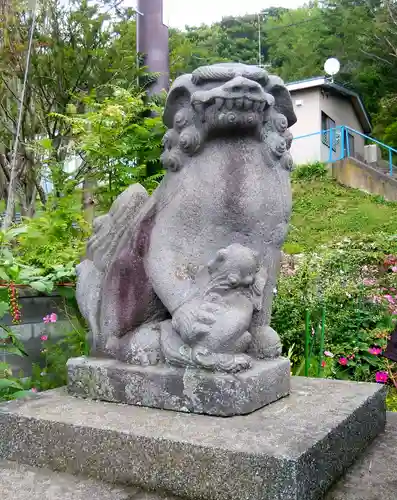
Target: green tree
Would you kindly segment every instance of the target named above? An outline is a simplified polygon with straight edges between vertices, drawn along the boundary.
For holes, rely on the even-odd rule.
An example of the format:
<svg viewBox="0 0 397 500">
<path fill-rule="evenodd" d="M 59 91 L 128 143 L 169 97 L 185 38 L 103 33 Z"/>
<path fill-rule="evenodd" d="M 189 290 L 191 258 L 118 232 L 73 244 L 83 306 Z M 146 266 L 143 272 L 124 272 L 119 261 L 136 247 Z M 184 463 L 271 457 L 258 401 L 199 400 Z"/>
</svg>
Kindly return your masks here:
<svg viewBox="0 0 397 500">
<path fill-rule="evenodd" d="M 129 86 L 138 79 L 134 51 L 130 44 L 135 37 L 134 11 L 130 9 L 121 9 L 111 2 L 99 0 L 93 4 L 85 0 L 74 1 L 69 5 L 63 5 L 55 0 L 44 0 L 38 8 L 36 28 L 34 32 L 31 59 L 18 153 L 18 195 L 23 215 L 32 215 L 37 192 L 42 203 L 46 204 L 46 197 L 40 186 L 43 163 L 57 164 L 61 171 L 68 152 L 71 130 L 58 116 L 66 113 L 70 107 L 75 107 L 79 113 L 83 111 L 85 97 L 96 87 L 110 82 L 119 85 Z M 15 137 L 19 97 L 25 68 L 30 26 L 32 21 L 27 4 L 18 1 L 8 18 L 3 19 L 2 27 L 4 40 L 0 48 L 0 159 L 2 194 L 6 197 L 10 172 L 12 144 Z M 51 143 L 51 158 L 42 158 L 41 149 L 33 146 L 38 138 Z"/>
<path fill-rule="evenodd" d="M 161 119 L 161 109 L 146 100 L 145 96 L 134 89 L 125 89 L 121 87 L 112 86 L 110 96 L 103 98 L 98 98 L 97 92 L 93 92 L 84 100 L 86 112 L 82 114 L 72 113 L 58 117 L 62 122 L 71 128 L 74 146 L 69 150 L 69 154 L 80 159 L 79 166 L 64 182 L 70 192 L 87 176 L 98 184 L 96 195 L 101 200 L 101 209 L 107 209 L 116 197 L 131 183 L 139 182 L 150 192 L 156 188 L 163 175 L 163 171 L 159 159 L 162 148 L 162 139 L 165 129 Z"/>
</svg>

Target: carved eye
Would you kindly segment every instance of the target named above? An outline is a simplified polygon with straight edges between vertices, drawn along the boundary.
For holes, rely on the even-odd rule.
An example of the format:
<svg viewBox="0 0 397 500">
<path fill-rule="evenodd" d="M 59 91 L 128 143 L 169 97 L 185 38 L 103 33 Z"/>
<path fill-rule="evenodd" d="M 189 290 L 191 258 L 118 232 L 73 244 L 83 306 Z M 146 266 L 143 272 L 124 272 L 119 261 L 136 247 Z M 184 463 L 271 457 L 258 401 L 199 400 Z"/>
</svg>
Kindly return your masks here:
<svg viewBox="0 0 397 500">
<path fill-rule="evenodd" d="M 229 285 L 233 287 L 234 286 L 238 285 L 240 281 L 240 277 L 238 275 L 234 274 L 230 274 L 228 277 L 228 281 Z"/>
<path fill-rule="evenodd" d="M 247 286 L 248 286 L 252 285 L 254 281 L 254 277 L 250 275 L 244 278 L 246 279 L 243 280 L 243 284 Z"/>
</svg>

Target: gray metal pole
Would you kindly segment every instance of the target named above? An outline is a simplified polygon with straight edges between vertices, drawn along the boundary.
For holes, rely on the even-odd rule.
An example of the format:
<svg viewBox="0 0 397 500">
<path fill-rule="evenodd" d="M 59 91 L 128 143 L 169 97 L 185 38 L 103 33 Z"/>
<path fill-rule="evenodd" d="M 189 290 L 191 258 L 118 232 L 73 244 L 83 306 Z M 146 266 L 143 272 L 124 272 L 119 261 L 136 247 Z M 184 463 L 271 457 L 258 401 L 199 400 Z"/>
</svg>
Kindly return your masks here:
<svg viewBox="0 0 397 500">
<path fill-rule="evenodd" d="M 258 64 L 260 68 L 262 64 L 261 45 L 261 22 L 260 15 L 258 12 L 257 16 L 258 20 Z"/>
<path fill-rule="evenodd" d="M 139 76 L 140 60 L 139 56 L 140 50 L 140 42 L 139 37 L 140 39 L 140 16 L 141 16 L 145 15 L 137 9 L 135 9 L 136 15 L 136 57 L 137 77 L 137 85 L 139 88 Z"/>
<path fill-rule="evenodd" d="M 156 94 L 160 92 L 164 89 L 168 90 L 169 82 L 168 27 L 163 24 L 163 0 L 138 0 L 138 10 L 141 14 L 139 19 L 140 25 L 138 32 L 139 36 L 139 52 L 145 57 L 145 65 L 150 73 L 156 73 L 159 75 L 156 81 L 147 88 L 149 94 Z"/>
</svg>

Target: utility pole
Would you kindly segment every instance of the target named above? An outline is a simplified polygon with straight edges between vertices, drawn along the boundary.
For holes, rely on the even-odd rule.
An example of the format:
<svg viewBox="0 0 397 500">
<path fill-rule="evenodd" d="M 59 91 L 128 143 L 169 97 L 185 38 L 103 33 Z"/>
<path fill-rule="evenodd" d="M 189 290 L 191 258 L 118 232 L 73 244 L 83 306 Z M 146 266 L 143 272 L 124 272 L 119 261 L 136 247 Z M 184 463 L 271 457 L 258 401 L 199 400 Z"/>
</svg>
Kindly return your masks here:
<svg viewBox="0 0 397 500">
<path fill-rule="evenodd" d="M 261 18 L 259 13 L 257 14 L 258 24 L 258 66 L 260 67 L 262 66 L 261 41 Z"/>
<path fill-rule="evenodd" d="M 138 0 L 138 5 L 136 11 L 140 13 L 137 18 L 137 22 L 139 25 L 138 31 L 139 41 L 137 47 L 140 53 L 144 55 L 145 66 L 148 68 L 149 72 L 158 74 L 157 80 L 148 88 L 149 94 L 157 94 L 164 90 L 168 90 L 169 86 L 169 67 L 168 28 L 163 21 L 163 0 Z"/>
<path fill-rule="evenodd" d="M 137 9 L 135 9 L 136 17 L 136 57 L 137 77 L 137 86 L 139 89 L 139 79 L 140 59 L 139 55 L 140 51 L 140 16 L 145 16 L 142 12 Z"/>
</svg>

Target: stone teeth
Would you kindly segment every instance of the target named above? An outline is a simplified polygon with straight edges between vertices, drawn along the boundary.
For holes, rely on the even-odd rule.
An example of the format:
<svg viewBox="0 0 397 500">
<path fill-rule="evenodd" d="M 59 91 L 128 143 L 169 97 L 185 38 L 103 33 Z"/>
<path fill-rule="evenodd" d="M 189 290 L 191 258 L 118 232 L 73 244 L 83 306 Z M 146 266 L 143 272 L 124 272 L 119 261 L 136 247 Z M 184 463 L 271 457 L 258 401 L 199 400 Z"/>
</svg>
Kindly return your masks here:
<svg viewBox="0 0 397 500">
<path fill-rule="evenodd" d="M 225 101 L 225 105 L 228 110 L 232 110 L 234 106 L 234 100 L 232 99 L 228 99 Z"/>
<path fill-rule="evenodd" d="M 252 101 L 246 98 L 244 98 L 244 108 L 245 110 L 249 110 L 252 109 L 253 103 Z"/>
<path fill-rule="evenodd" d="M 260 103 L 259 110 L 261 112 L 263 112 L 266 106 L 266 102 L 264 101 Z"/>
<path fill-rule="evenodd" d="M 197 100 L 194 104 L 194 108 L 197 112 L 201 114 L 204 113 L 205 107 L 206 106 L 202 103 L 198 101 Z"/>
<path fill-rule="evenodd" d="M 215 105 L 218 110 L 221 109 L 225 101 L 225 99 L 220 97 L 217 97 L 215 100 Z"/>
<path fill-rule="evenodd" d="M 253 104 L 253 110 L 255 111 L 259 111 L 260 105 L 261 103 L 258 101 L 254 101 Z"/>
<path fill-rule="evenodd" d="M 242 109 L 244 105 L 244 100 L 243 98 L 239 98 L 235 100 L 235 104 L 237 109 Z"/>
</svg>

